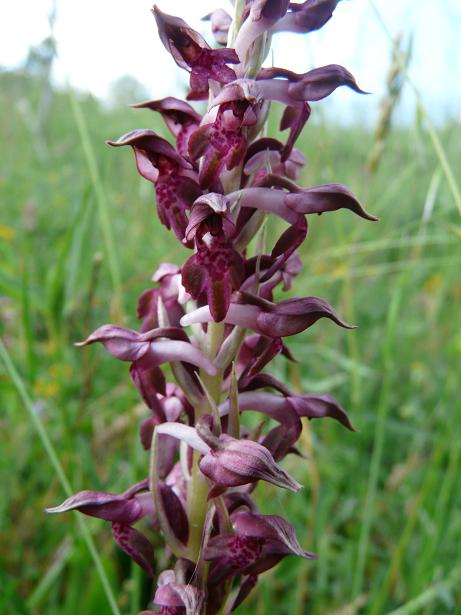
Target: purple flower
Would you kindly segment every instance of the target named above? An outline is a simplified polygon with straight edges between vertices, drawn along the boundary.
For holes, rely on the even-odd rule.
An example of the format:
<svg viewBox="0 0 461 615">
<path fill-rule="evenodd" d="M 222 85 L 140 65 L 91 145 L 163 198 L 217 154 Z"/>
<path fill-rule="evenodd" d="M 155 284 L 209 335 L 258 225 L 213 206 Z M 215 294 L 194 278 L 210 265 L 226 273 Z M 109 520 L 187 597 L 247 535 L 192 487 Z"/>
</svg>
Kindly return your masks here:
<svg viewBox="0 0 461 615">
<path fill-rule="evenodd" d="M 277 465 L 269 451 L 259 443 L 243 439 L 239 440 L 223 433 L 218 439 L 203 423 L 196 426 L 199 436 L 210 446 L 210 451 L 201 460 L 199 466 L 202 473 L 213 481 L 214 485 L 210 492 L 208 497 L 214 497 L 221 494 L 228 488 L 253 483 L 259 480 L 264 480 L 275 485 L 296 492 L 302 487 L 280 467 Z"/>
<path fill-rule="evenodd" d="M 204 292 L 206 296 L 206 301 L 210 307 L 210 311 L 215 321 L 223 321 L 228 309 L 232 291 L 239 288 L 244 276 L 244 263 L 242 258 L 233 246 L 230 240 L 235 228 L 230 216 L 229 203 L 226 198 L 218 194 L 211 193 L 196 200 L 192 208 L 189 224 L 186 230 L 186 240 L 195 240 L 196 253 L 186 261 L 182 268 L 182 278 L 183 284 L 188 293 L 195 299 L 199 299 Z"/>
<path fill-rule="evenodd" d="M 247 175 L 254 175 L 253 184 L 270 174 L 277 175 L 281 175 L 293 180 L 297 179 L 301 170 L 305 163 L 305 158 L 301 151 L 297 149 L 291 151 L 287 159 L 284 159 L 283 155 L 285 147 L 281 142 L 276 139 L 266 137 L 255 141 L 249 148 L 247 152 L 244 164 L 244 173 Z"/>
<path fill-rule="evenodd" d="M 166 570 L 160 574 L 158 581 L 158 585 L 153 602 L 157 605 L 161 607 L 159 613 L 174 615 L 202 615 L 204 602 L 204 593 L 188 581 L 184 579 L 178 578 L 178 573 L 173 570 Z"/>
<path fill-rule="evenodd" d="M 359 88 L 353 75 L 343 66 L 332 64 L 299 74 L 289 70 L 275 67 L 262 69 L 257 76 L 257 83 L 260 88 L 263 97 L 289 104 L 307 101 L 318 101 L 329 96 L 337 87 L 346 86 L 358 93 L 367 93 Z"/>
<path fill-rule="evenodd" d="M 135 108 L 146 108 L 160 113 L 172 135 L 176 138 L 176 144 L 178 152 L 184 157 L 188 157 L 188 141 L 191 134 L 198 126 L 201 120 L 201 115 L 194 110 L 188 103 L 179 99 L 172 97 L 167 97 L 162 99 L 148 101 L 132 105 Z"/>
<path fill-rule="evenodd" d="M 181 329 L 173 327 L 154 329 L 145 333 L 139 333 L 133 330 L 113 325 L 103 325 L 96 330 L 83 342 L 76 344 L 78 346 L 86 346 L 98 342 L 102 343 L 111 355 L 123 361 L 135 362 L 142 368 L 152 368 L 166 362 L 185 362 L 203 369 L 208 373 L 212 375 L 216 374 L 216 369 L 211 363 L 208 358 L 190 343 L 186 335 Z"/>
<path fill-rule="evenodd" d="M 190 84 L 191 90 L 187 96 L 188 100 L 201 100 L 208 97 L 208 83 L 210 79 L 214 80 L 220 83 L 228 83 L 234 80 L 236 76 L 234 71 L 226 65 L 230 63 L 239 63 L 239 58 L 233 49 L 211 49 L 203 37 L 189 26 L 184 20 L 164 13 L 154 5 L 153 11 L 157 24 L 160 38 L 165 47 L 171 54 L 177 64 L 190 72 Z"/>
<path fill-rule="evenodd" d="M 282 161 L 287 159 L 297 138 L 310 115 L 311 111 L 308 101 L 318 101 L 328 96 L 337 88 L 341 86 L 346 86 L 360 93 L 364 93 L 357 84 L 352 74 L 343 67 L 339 65 L 332 64 L 300 74 L 284 69 L 275 67 L 263 69 L 259 72 L 255 80 L 246 78 L 240 78 L 225 86 L 214 100 L 212 105 L 217 106 L 229 101 L 245 100 L 260 104 L 264 101 L 271 100 L 282 102 L 287 105 L 281 120 L 280 130 L 290 129 L 290 135 L 283 154 Z"/>
<path fill-rule="evenodd" d="M 281 189 L 275 189 L 267 187 L 251 187 L 231 193 L 227 196 L 231 202 L 238 202 L 241 207 L 246 207 L 260 209 L 269 213 L 273 213 L 291 224 L 299 224 L 299 215 L 320 214 L 345 209 L 349 209 L 357 215 L 368 220 L 374 221 L 378 219 L 365 211 L 353 193 L 341 184 L 328 184 L 316 186 L 309 188 L 300 188 L 286 180 L 279 179 L 271 175 L 264 178 L 261 183 L 276 185 L 285 188 L 288 192 Z"/>
<path fill-rule="evenodd" d="M 147 489 L 147 481 L 142 481 L 119 495 L 94 491 L 82 491 L 66 499 L 61 505 L 45 510 L 49 513 L 58 513 L 76 510 L 88 515 L 106 520 L 112 523 L 112 530 L 114 538 L 119 546 L 139 565 L 143 568 L 150 577 L 154 575 L 152 565 L 154 557 L 153 547 L 147 538 L 140 532 L 131 526 L 146 515 L 153 517 L 155 513 L 151 493 L 139 493 Z"/>
<path fill-rule="evenodd" d="M 110 324 L 97 328 L 79 347 L 100 342 L 113 357 L 129 363 L 131 378 L 149 411 L 139 427 L 142 447 L 150 452 L 149 477 L 121 494 L 82 490 L 48 512 L 78 511 L 108 521 L 118 545 L 151 576 L 154 572 L 154 550 L 150 540 L 151 532 L 160 532 L 166 548 L 155 564 L 155 569 L 174 560 L 174 568 L 160 573 L 153 601 L 141 615 L 230 615 L 256 585 L 259 576 L 289 554 L 309 559 L 316 557 L 301 548 L 291 524 L 280 516 L 259 514 L 251 494 L 260 480 L 297 493 L 302 486 L 278 464 L 288 454 L 304 455 L 296 447 L 302 431 L 302 419 L 331 417 L 353 431 L 346 410 L 330 395 L 293 393 L 286 384 L 264 370 L 278 354 L 295 362 L 283 338 L 305 331 L 323 317 L 350 329 L 327 301 L 316 296 L 278 300 L 276 289 L 287 291 L 302 268 L 298 249 L 308 236 L 308 215 L 347 209 L 364 219 L 375 220 L 344 185 L 331 184 L 302 188 L 295 184 L 305 163 L 304 155 L 293 146 L 312 113 L 309 103 L 320 101 L 342 86 L 362 92 L 351 73 L 335 63 L 300 74 L 284 68 L 261 68 L 274 34 L 281 31 L 308 32 L 322 27 L 331 17 L 338 0 L 240 0 L 234 3 L 235 21 L 222 9 L 208 16 L 217 42 L 237 47 L 212 49 L 202 36 L 182 19 L 153 8 L 161 41 L 178 65 L 189 73 L 189 100 L 210 99 L 202 115 L 186 102 L 173 97 L 146 101 L 133 106 L 159 112 L 172 136 L 169 141 L 147 129 L 133 130 L 109 145 L 132 147 L 139 173 L 154 185 L 159 219 L 190 252 L 182 267 L 164 262 L 153 276 L 154 285 L 143 292 L 136 305 L 141 331 Z M 288 131 L 286 143 L 265 136 L 271 100 L 284 104 L 279 130 Z M 284 223 L 280 237 L 266 234 L 265 221 L 272 213 Z M 260 412 L 259 421 L 248 428 L 240 417 L 247 412 Z"/>
<path fill-rule="evenodd" d="M 168 263 L 162 263 L 153 276 L 152 280 L 160 285 L 158 288 L 148 289 L 141 294 L 138 300 L 137 309 L 137 313 L 138 319 L 142 320 L 141 333 L 159 327 L 158 313 L 159 309 L 159 300 L 161 300 L 167 312 L 170 325 L 175 326 L 179 326 L 179 321 L 184 313 L 183 305 L 189 298 L 182 285 L 181 278 L 180 268 L 176 265 Z"/>
<path fill-rule="evenodd" d="M 236 301 L 232 302 L 224 320 L 225 323 L 239 326 L 250 329 L 268 337 L 283 337 L 297 334 L 313 325 L 319 319 L 325 317 L 345 328 L 355 328 L 340 319 L 332 307 L 323 299 L 316 297 L 294 298 L 279 302 L 273 303 L 247 293 L 236 293 L 235 297 Z M 199 323 L 211 322 L 212 318 L 209 307 L 205 306 L 185 315 L 181 320 L 183 326 Z"/>
<path fill-rule="evenodd" d="M 210 574 L 210 582 L 220 582 L 238 573 L 248 575 L 257 575 L 271 568 L 287 555 L 295 555 L 308 559 L 316 559 L 315 555 L 302 549 L 297 540 L 294 528 L 281 517 L 274 515 L 263 515 L 256 513 L 243 511 L 234 513 L 231 517 L 234 535 L 221 535 L 211 538 L 205 550 L 205 558 L 213 562 Z"/>
<path fill-rule="evenodd" d="M 157 199 L 157 209 L 160 221 L 169 229 L 173 229 L 178 239 L 182 241 L 187 223 L 186 212 L 201 192 L 196 180 L 196 174 L 190 162 L 178 153 L 170 143 L 151 130 L 146 129 L 133 131 L 122 136 L 116 141 L 108 141 L 108 144 L 117 147 L 130 145 L 134 151 L 137 167 L 140 174 L 155 186 Z"/>
<path fill-rule="evenodd" d="M 241 411 L 250 410 L 258 411 L 268 415 L 277 420 L 282 424 L 286 424 L 290 412 L 294 411 L 298 417 L 306 417 L 310 419 L 329 417 L 333 418 L 341 423 L 349 430 L 354 431 L 352 425 L 346 412 L 335 398 L 329 395 L 311 394 L 304 394 L 285 396 L 281 396 L 266 392 L 255 391 L 239 392 L 239 408 Z M 228 402 L 224 402 L 220 407 L 220 413 L 224 415 L 228 413 Z"/>
<path fill-rule="evenodd" d="M 247 141 L 243 130 L 256 124 L 261 104 L 245 100 L 232 100 L 230 96 L 229 99 L 220 104 L 213 119 L 205 117 L 204 122 L 199 128 L 192 133 L 189 142 L 189 153 L 192 160 L 203 159 L 199 176 L 200 185 L 204 188 L 214 185 L 218 182 L 220 174 L 224 169 L 230 171 L 243 162 L 247 148 Z"/>
</svg>

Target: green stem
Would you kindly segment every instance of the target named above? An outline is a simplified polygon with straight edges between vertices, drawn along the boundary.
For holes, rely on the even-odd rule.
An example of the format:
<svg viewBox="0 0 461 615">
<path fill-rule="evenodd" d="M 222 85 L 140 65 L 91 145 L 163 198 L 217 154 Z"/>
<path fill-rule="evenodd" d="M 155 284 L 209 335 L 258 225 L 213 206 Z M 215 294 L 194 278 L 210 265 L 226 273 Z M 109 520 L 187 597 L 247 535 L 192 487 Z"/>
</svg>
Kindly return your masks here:
<svg viewBox="0 0 461 615">
<path fill-rule="evenodd" d="M 189 540 L 188 544 L 189 558 L 193 561 L 197 562 L 200 556 L 201 545 L 204 525 L 208 509 L 208 482 L 201 472 L 198 464 L 200 457 L 200 453 L 194 452 L 191 474 L 191 478 L 188 488 L 188 498 Z M 222 342 L 224 334 L 224 323 L 210 322 L 208 328 L 206 343 L 206 352 L 211 361 L 215 359 Z M 213 377 L 201 370 L 200 377 L 205 385 L 210 396 L 214 403 L 219 404 L 222 382 L 222 371 Z M 211 411 L 209 402 L 204 395 L 203 401 L 195 407 L 195 421 Z"/>
</svg>

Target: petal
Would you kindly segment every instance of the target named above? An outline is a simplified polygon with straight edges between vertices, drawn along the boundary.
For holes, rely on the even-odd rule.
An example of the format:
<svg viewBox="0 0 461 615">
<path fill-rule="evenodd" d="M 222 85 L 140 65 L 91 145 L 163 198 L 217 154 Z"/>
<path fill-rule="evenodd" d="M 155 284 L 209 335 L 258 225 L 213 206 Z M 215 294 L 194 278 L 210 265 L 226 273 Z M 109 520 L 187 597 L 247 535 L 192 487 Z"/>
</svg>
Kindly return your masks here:
<svg viewBox="0 0 461 615">
<path fill-rule="evenodd" d="M 154 572 L 152 563 L 154 559 L 154 550 L 151 543 L 142 533 L 128 525 L 121 523 L 112 523 L 112 531 L 114 538 L 119 546 L 145 571 L 148 576 L 153 577 Z"/>
<path fill-rule="evenodd" d="M 269 311 L 260 311 L 257 318 L 257 326 L 259 331 L 265 335 L 277 337 L 282 337 L 294 335 L 308 328 L 321 318 L 328 318 L 340 326 L 346 328 L 355 328 L 340 318 L 330 304 L 321 298 L 315 297 L 307 297 L 303 298 L 294 298 L 279 302 Z"/>
<path fill-rule="evenodd" d="M 295 106 L 287 106 L 284 111 L 281 119 L 279 129 L 282 131 L 289 129 L 289 136 L 283 151 L 282 162 L 288 159 L 292 151 L 295 142 L 309 118 L 311 113 L 311 106 L 306 102 L 304 102 Z"/>
<path fill-rule="evenodd" d="M 191 124 L 199 126 L 201 119 L 201 115 L 194 110 L 189 104 L 182 100 L 172 97 L 165 97 L 167 98 L 146 101 L 132 105 L 133 108 L 146 109 L 159 112 L 162 116 L 168 128 L 173 136 L 177 137 L 185 125 Z"/>
<path fill-rule="evenodd" d="M 333 64 L 318 68 L 299 74 L 289 70 L 276 67 L 262 69 L 257 76 L 260 95 L 267 99 L 280 101 L 290 105 L 305 101 L 318 101 L 329 96 L 337 87 L 346 86 L 359 93 L 366 94 L 357 84 L 352 74 L 342 66 Z"/>
<path fill-rule="evenodd" d="M 305 2 L 298 4 L 290 3 L 290 11 L 274 25 L 271 32 L 278 32 L 287 31 L 299 33 L 308 33 L 319 29 L 329 21 L 337 5 L 339 0 L 305 0 Z"/>
<path fill-rule="evenodd" d="M 285 205 L 296 212 L 304 214 L 311 214 L 315 213 L 320 214 L 333 211 L 344 208 L 351 210 L 359 216 L 368 220 L 375 221 L 379 219 L 365 211 L 353 193 L 343 185 L 339 184 L 327 184 L 301 190 L 295 194 L 286 194 L 284 201 Z"/>
<path fill-rule="evenodd" d="M 291 554 L 300 556 L 307 559 L 316 559 L 315 555 L 302 549 L 296 537 L 295 530 L 291 524 L 281 517 L 276 515 L 264 515 L 247 511 L 240 511 L 232 515 L 232 523 L 235 531 L 238 535 L 262 538 L 268 541 L 270 546 L 266 551 L 279 554 Z"/>
<path fill-rule="evenodd" d="M 109 324 L 110 325 L 104 325 L 95 330 L 85 341 L 75 344 L 78 347 L 85 346 L 98 342 L 102 343 L 112 356 L 124 361 L 135 361 L 143 357 L 149 348 L 149 344 L 140 339 L 140 334 L 133 330 Z"/>
<path fill-rule="evenodd" d="M 173 146 L 165 139 L 149 129 L 139 129 L 125 134 L 115 141 L 107 141 L 109 145 L 117 147 L 128 145 L 132 147 L 135 153 L 138 169 L 141 175 L 153 183 L 157 182 L 158 174 L 158 170 L 156 161 L 159 155 L 168 160 L 174 165 L 183 169 L 192 169 L 191 164 L 178 154 Z"/>
<path fill-rule="evenodd" d="M 200 438 L 194 428 L 177 422 L 166 422 L 157 426 L 156 430 L 158 434 L 167 434 L 187 443 L 190 447 L 204 455 L 205 455 L 210 451 L 210 447 Z"/>
<path fill-rule="evenodd" d="M 293 82 L 288 88 L 289 95 L 296 100 L 309 101 L 318 101 L 328 96 L 337 88 L 341 86 L 346 86 L 358 93 L 366 94 L 357 84 L 352 74 L 342 66 L 334 64 L 314 69 L 303 75 L 301 80 Z"/>
<path fill-rule="evenodd" d="M 215 561 L 216 565 L 212 568 L 210 581 L 214 585 L 220 583 L 231 576 L 235 575 L 244 570 L 251 565 L 258 561 L 262 550 L 262 541 L 257 538 L 234 535 L 218 535 L 209 540 L 205 549 L 204 558 L 208 561 Z"/>
<path fill-rule="evenodd" d="M 160 421 L 166 420 L 162 406 L 159 401 L 158 394 L 164 395 L 166 392 L 165 388 L 166 384 L 165 378 L 162 371 L 158 366 L 143 368 L 135 361 L 130 368 L 130 375 L 137 389 L 147 406 L 153 411 Z"/>
<path fill-rule="evenodd" d="M 227 312 L 224 322 L 227 324 L 237 325 L 243 328 L 249 328 L 255 330 L 257 317 L 259 313 L 259 309 L 255 306 L 231 303 Z M 213 320 L 209 306 L 204 306 L 189 313 L 182 317 L 180 322 L 183 327 L 194 324 L 199 324 L 210 322 Z"/>
<path fill-rule="evenodd" d="M 169 525 L 178 539 L 186 546 L 189 536 L 189 525 L 187 516 L 180 500 L 171 487 L 161 482 L 160 487 L 160 492 L 165 510 L 167 511 Z"/>
<path fill-rule="evenodd" d="M 287 474 L 281 467 L 277 465 L 269 451 L 259 443 L 249 440 L 238 440 L 222 434 L 220 438 L 223 447 L 218 450 L 212 451 L 202 458 L 199 465 L 202 472 L 217 484 L 223 486 L 239 486 L 260 480 L 264 480 L 283 488 L 296 492 L 300 489 L 301 485 Z"/>
<path fill-rule="evenodd" d="M 150 345 L 149 355 L 149 359 L 153 360 L 154 364 L 158 364 L 168 362 L 186 362 L 205 370 L 209 375 L 216 375 L 217 371 L 215 367 L 207 357 L 199 350 L 190 343 L 182 341 L 164 340 L 156 341 Z"/>
<path fill-rule="evenodd" d="M 172 16 L 161 11 L 155 4 L 153 8 L 153 13 L 156 20 L 159 34 L 161 40 L 166 49 L 170 52 L 178 66 L 187 70 L 193 64 L 194 60 L 199 54 L 202 48 L 207 48 L 209 47 L 204 38 L 197 32 L 188 25 L 185 21 L 178 17 Z"/>
<path fill-rule="evenodd" d="M 179 613 L 185 613 L 187 615 L 203 615 L 204 596 L 202 592 L 191 584 L 185 584 L 175 582 L 158 586 L 153 603 L 167 609 L 164 613 L 175 613 L 177 608 Z"/>
<path fill-rule="evenodd" d="M 287 401 L 294 407 L 299 417 L 306 417 L 310 419 L 316 418 L 329 417 L 334 418 L 351 431 L 355 431 L 346 412 L 335 398 L 329 395 L 311 394 L 304 394 L 289 397 Z"/>
<path fill-rule="evenodd" d="M 123 495 L 119 495 L 89 490 L 84 490 L 66 499 L 63 503 L 58 506 L 46 509 L 47 513 L 57 513 L 66 512 L 72 510 L 77 510 L 82 513 L 109 521 L 117 521 L 130 524 L 138 520 L 143 514 L 143 510 L 141 504 L 133 497 L 127 497 Z"/>
</svg>

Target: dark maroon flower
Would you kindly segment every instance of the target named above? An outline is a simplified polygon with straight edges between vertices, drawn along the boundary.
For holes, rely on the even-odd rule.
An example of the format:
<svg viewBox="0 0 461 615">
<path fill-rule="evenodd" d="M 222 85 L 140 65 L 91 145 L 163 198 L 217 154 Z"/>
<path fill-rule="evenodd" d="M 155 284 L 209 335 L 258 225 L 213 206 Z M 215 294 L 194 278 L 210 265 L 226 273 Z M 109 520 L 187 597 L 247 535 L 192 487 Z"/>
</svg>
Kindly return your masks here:
<svg viewBox="0 0 461 615">
<path fill-rule="evenodd" d="M 135 108 L 146 108 L 160 113 L 172 135 L 176 138 L 176 143 L 178 151 L 184 157 L 188 157 L 188 141 L 191 134 L 201 122 L 201 115 L 194 110 L 188 103 L 179 99 L 172 97 L 167 97 L 162 99 L 148 101 L 132 105 Z"/>
<path fill-rule="evenodd" d="M 240 254 L 235 250 L 230 239 L 234 230 L 234 225 L 230 216 L 229 204 L 226 198 L 219 194 L 211 193 L 198 199 L 193 205 L 189 222 L 186 232 L 186 240 L 195 240 L 196 253 L 186 261 L 182 268 L 182 281 L 185 288 L 194 299 L 199 299 L 204 292 L 214 321 L 223 321 L 229 307 L 232 291 L 239 288 L 244 276 L 244 263 Z"/>
<path fill-rule="evenodd" d="M 287 106 L 284 111 L 281 119 L 279 129 L 282 131 L 289 129 L 289 135 L 283 151 L 281 160 L 286 161 L 290 156 L 295 142 L 309 118 L 311 113 L 311 107 L 306 101 L 295 106 Z"/>
<path fill-rule="evenodd" d="M 231 171 L 244 160 L 247 148 L 246 129 L 256 124 L 260 107 L 259 103 L 245 100 L 233 100 L 229 97 L 215 111 L 215 116 L 205 117 L 204 122 L 191 136 L 189 142 L 189 151 L 191 159 L 195 161 L 203 156 L 199 177 L 200 184 L 205 188 L 210 186 L 217 182 L 220 174 L 224 169 Z"/>
<path fill-rule="evenodd" d="M 163 421 L 163 412 L 158 395 L 165 395 L 165 379 L 159 366 L 164 363 L 173 362 L 180 362 L 203 369 L 208 373 L 215 374 L 216 370 L 207 357 L 202 352 L 192 345 L 183 330 L 177 327 L 159 328 L 142 333 L 113 325 L 103 325 L 96 330 L 83 342 L 75 345 L 84 346 L 98 342 L 103 344 L 110 354 L 120 360 L 131 362 L 130 375 L 142 398 L 160 422 Z"/>
<path fill-rule="evenodd" d="M 296 180 L 301 170 L 305 163 L 305 158 L 301 151 L 297 149 L 291 151 L 287 159 L 283 158 L 285 147 L 281 142 L 276 139 L 266 137 L 255 141 L 249 148 L 247 152 L 244 164 L 244 173 L 247 175 L 254 175 L 253 184 L 270 174 L 277 175 L 282 175 L 292 180 Z"/>
<path fill-rule="evenodd" d="M 318 101 L 329 96 L 337 87 L 346 86 L 359 93 L 367 93 L 359 88 L 353 75 L 341 65 L 332 64 L 299 74 L 289 70 L 275 67 L 262 69 L 257 76 L 257 83 L 260 88 L 263 97 L 283 102 L 289 105 L 296 102 L 313 101 Z"/>
<path fill-rule="evenodd" d="M 273 515 L 263 515 L 256 513 L 244 511 L 233 513 L 231 519 L 235 535 L 220 535 L 212 538 L 207 545 L 205 552 L 205 558 L 213 562 L 210 574 L 210 581 L 221 582 L 227 578 L 236 574 L 257 575 L 271 568 L 287 555 L 295 555 L 308 559 L 316 559 L 315 555 L 302 549 L 297 540 L 294 528 L 281 517 Z"/>
<path fill-rule="evenodd" d="M 273 176 L 268 176 L 262 181 L 266 182 L 276 180 L 281 187 L 286 187 L 289 191 L 264 187 L 251 187 L 231 193 L 227 196 L 231 202 L 238 202 L 241 207 L 260 209 L 269 213 L 273 213 L 291 224 L 299 225 L 300 220 L 299 215 L 320 214 L 341 209 L 349 209 L 357 215 L 367 220 L 376 221 L 377 218 L 366 212 L 352 192 L 340 184 L 328 184 L 302 189 L 286 180 L 282 183 Z"/>
<path fill-rule="evenodd" d="M 133 330 L 113 325 L 103 325 L 96 330 L 83 342 L 76 344 L 78 346 L 85 346 L 98 342 L 102 343 L 111 355 L 123 361 L 138 362 L 139 367 L 150 368 L 166 362 L 176 362 L 180 361 L 192 364 L 203 369 L 212 375 L 216 373 L 216 369 L 204 355 L 188 341 L 186 334 L 180 329 L 172 327 L 155 329 L 144 333 L 139 333 Z"/>
<path fill-rule="evenodd" d="M 236 293 L 237 302 L 232 302 L 223 322 L 247 328 L 270 337 L 282 337 L 294 335 L 310 327 L 319 319 L 325 317 L 345 328 L 355 328 L 341 320 L 332 307 L 323 299 L 316 297 L 294 298 L 276 303 L 270 302 L 246 293 Z M 184 316 L 181 320 L 183 326 L 198 323 L 210 322 L 213 318 L 207 305 Z"/>
<path fill-rule="evenodd" d="M 268 415 L 277 420 L 283 424 L 286 418 L 285 414 L 294 410 L 299 418 L 304 417 L 311 419 L 327 417 L 333 418 L 350 430 L 354 431 L 352 425 L 346 412 L 335 398 L 329 395 L 311 394 L 304 394 L 285 396 L 276 395 L 272 393 L 257 391 L 239 392 L 239 408 L 241 411 L 250 410 L 258 411 Z M 225 414 L 228 412 L 228 402 L 224 402 L 220 407 L 220 413 Z"/>
<path fill-rule="evenodd" d="M 294 278 L 298 275 L 302 267 L 301 259 L 292 244 L 297 244 L 299 240 L 295 236 L 290 244 L 288 239 L 290 231 L 287 230 L 281 237 L 274 248 L 271 256 L 265 255 L 258 257 L 253 257 L 246 261 L 246 269 L 245 280 L 239 289 L 242 291 L 253 293 L 259 288 L 259 296 L 264 299 L 271 301 L 273 300 L 273 290 L 280 284 L 282 284 L 282 290 L 286 291 L 290 289 Z M 299 239 L 304 240 L 305 235 L 300 232 Z M 278 259 L 280 254 L 284 255 L 283 262 Z"/>
<path fill-rule="evenodd" d="M 142 567 L 149 576 L 154 576 L 152 564 L 154 557 L 153 547 L 147 538 L 140 532 L 131 526 L 143 517 L 147 515 L 153 518 L 155 513 L 151 492 L 139 493 L 147 489 L 147 481 L 145 480 L 135 485 L 122 494 L 118 495 L 93 491 L 82 491 L 66 499 L 61 505 L 45 510 L 49 513 L 57 513 L 77 510 L 85 514 L 103 519 L 111 522 L 113 535 L 117 543 L 136 563 Z"/>
<path fill-rule="evenodd" d="M 72 510 L 77 510 L 91 516 L 113 522 L 115 521 L 127 524 L 133 524 L 147 514 L 154 515 L 152 498 L 150 493 L 140 493 L 147 489 L 147 479 L 131 487 L 122 494 L 115 494 L 86 490 L 73 495 L 68 498 L 58 506 L 45 509 L 49 513 L 57 513 L 66 512 Z"/>
<path fill-rule="evenodd" d="M 193 201 L 202 193 L 196 181 L 196 175 L 190 162 L 178 153 L 170 143 L 151 130 L 146 129 L 133 131 L 122 136 L 116 141 L 107 141 L 110 145 L 118 147 L 127 145 L 131 146 L 134 152 L 139 173 L 155 186 L 157 199 L 157 209 L 160 220 L 168 229 L 172 228 L 178 239 L 182 241 L 187 223 L 186 211 L 190 208 Z"/>
<path fill-rule="evenodd" d="M 190 72 L 190 84 L 191 90 L 187 96 L 188 100 L 199 100 L 206 99 L 208 95 L 209 79 L 215 80 L 220 83 L 229 83 L 236 78 L 235 72 L 227 66 L 228 62 L 234 64 L 239 62 L 239 57 L 233 49 L 226 48 L 222 49 L 211 49 L 203 37 L 189 26 L 184 20 L 164 13 L 154 5 L 153 11 L 157 24 L 160 38 L 165 47 L 171 54 L 177 64 Z"/>
<path fill-rule="evenodd" d="M 166 570 L 160 574 L 158 581 L 158 585 L 153 602 L 157 605 L 161 607 L 160 613 L 175 615 L 203 615 L 204 595 L 202 591 L 189 582 L 184 579 L 178 578 L 178 573 L 173 570 Z"/>
<path fill-rule="evenodd" d="M 172 326 L 179 326 L 179 321 L 184 313 L 183 305 L 189 298 L 182 285 L 181 278 L 180 268 L 176 265 L 168 263 L 163 263 L 154 274 L 152 280 L 160 285 L 156 288 L 148 289 L 141 294 L 138 300 L 137 309 L 137 313 L 138 319 L 142 320 L 141 333 L 159 327 L 159 301 L 160 299 L 168 315 L 169 324 Z"/>
<path fill-rule="evenodd" d="M 200 436 L 210 447 L 210 451 L 201 460 L 199 465 L 201 472 L 213 481 L 214 486 L 210 491 L 209 497 L 214 497 L 221 494 L 228 488 L 253 483 L 259 480 L 264 480 L 275 485 L 296 492 L 302 487 L 280 467 L 276 463 L 268 450 L 260 444 L 251 440 L 237 439 L 225 434 L 218 437 L 212 435 L 211 431 L 203 423 L 197 425 L 197 432 Z"/>
</svg>

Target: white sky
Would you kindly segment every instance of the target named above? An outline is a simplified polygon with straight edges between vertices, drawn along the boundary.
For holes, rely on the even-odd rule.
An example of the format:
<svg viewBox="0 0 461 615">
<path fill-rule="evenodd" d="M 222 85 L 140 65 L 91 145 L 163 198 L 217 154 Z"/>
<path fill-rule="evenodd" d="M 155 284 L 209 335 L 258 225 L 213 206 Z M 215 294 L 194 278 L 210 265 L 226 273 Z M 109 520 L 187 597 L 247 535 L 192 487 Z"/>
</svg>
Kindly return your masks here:
<svg viewBox="0 0 461 615">
<path fill-rule="evenodd" d="M 59 0 L 55 32 L 59 57 L 55 67 L 55 79 L 60 82 L 70 81 L 73 85 L 102 97 L 107 95 L 111 82 L 121 75 L 131 74 L 145 85 L 153 99 L 178 92 L 178 82 L 187 76 L 175 65 L 158 40 L 154 18 L 150 12 L 152 0 Z M 423 94 L 424 100 L 436 119 L 443 117 L 446 113 L 459 115 L 461 108 L 461 2 L 457 0 L 374 0 L 392 33 L 414 34 L 414 50 L 410 73 Z M 368 0 L 344 0 L 338 5 L 332 20 L 320 31 L 306 36 L 281 34 L 274 36 L 274 63 L 302 73 L 312 67 L 332 63 L 344 64 L 356 77 L 362 88 L 379 95 L 382 90 L 389 61 L 390 45 L 375 16 Z M 49 33 L 48 16 L 53 0 L 24 0 L 20 2 L 3 1 L 0 5 L 0 65 L 17 66 L 26 57 L 29 46 L 40 42 Z M 207 32 L 207 25 L 200 22 L 199 17 L 226 3 L 219 0 L 157 0 L 159 7 L 164 11 L 179 15 L 197 29 Z M 356 119 L 364 113 L 369 115 L 376 106 L 380 96 L 362 98 L 345 91 L 338 91 L 333 95 L 331 109 L 343 119 L 348 114 Z M 411 96 L 407 96 L 405 108 L 408 116 L 411 108 Z"/>
</svg>

